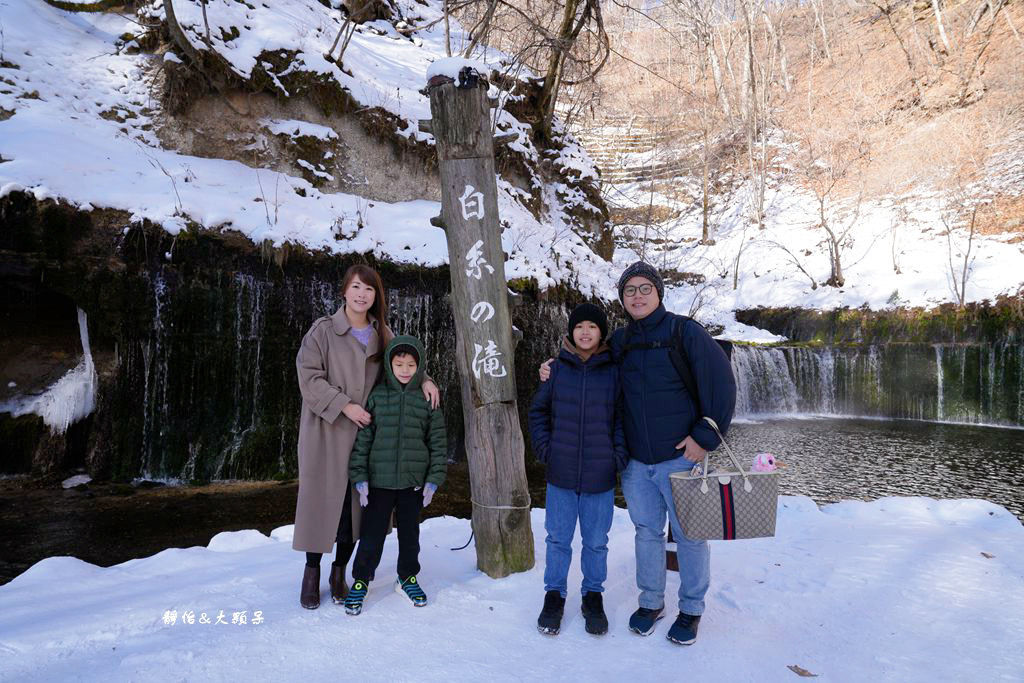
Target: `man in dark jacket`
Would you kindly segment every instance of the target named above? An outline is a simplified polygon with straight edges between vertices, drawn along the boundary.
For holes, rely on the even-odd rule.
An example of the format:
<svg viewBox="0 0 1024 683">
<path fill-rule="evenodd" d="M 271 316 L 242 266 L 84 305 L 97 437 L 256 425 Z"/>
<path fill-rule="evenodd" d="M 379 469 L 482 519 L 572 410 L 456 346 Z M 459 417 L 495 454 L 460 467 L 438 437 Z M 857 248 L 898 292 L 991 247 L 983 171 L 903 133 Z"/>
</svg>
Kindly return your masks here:
<svg viewBox="0 0 1024 683">
<path fill-rule="evenodd" d="M 550 635 L 558 634 L 567 591 L 567 578 L 572 556 L 572 542 L 578 519 L 582 544 L 582 610 L 587 632 L 597 635 L 607 633 L 608 624 L 602 601 L 603 584 L 607 576 L 608 533 L 613 519 L 616 473 L 626 465 L 627 457 L 620 410 L 618 370 L 604 341 L 607 335 L 607 320 L 603 311 L 593 304 L 585 303 L 574 308 L 569 321 L 569 333 L 552 368 L 552 378 L 538 388 L 529 413 L 530 433 L 538 460 L 547 464 L 545 598 L 544 607 L 538 620 L 538 631 Z"/>
<path fill-rule="evenodd" d="M 664 287 L 659 273 L 649 264 L 639 261 L 626 268 L 618 282 L 619 297 L 632 322 L 612 334 L 608 344 L 619 364 L 624 393 L 625 432 L 630 456 L 629 464 L 622 474 L 622 489 L 636 531 L 635 544 L 639 609 L 630 618 L 630 629 L 641 635 L 649 635 L 663 614 L 666 579 L 665 522 L 668 517 L 676 543 L 679 568 L 678 616 L 667 637 L 680 645 L 694 643 L 710 577 L 710 555 L 707 541 L 689 541 L 683 534 L 674 509 L 669 478 L 671 472 L 686 471 L 719 445 L 720 439 L 701 417 L 705 415 L 714 419 L 724 433 L 732 420 L 736 388 L 728 356 L 700 324 L 688 319 L 679 320 L 663 306 Z M 694 401 L 670 358 L 670 349 L 679 332 L 698 390 L 700 406 Z"/>
</svg>

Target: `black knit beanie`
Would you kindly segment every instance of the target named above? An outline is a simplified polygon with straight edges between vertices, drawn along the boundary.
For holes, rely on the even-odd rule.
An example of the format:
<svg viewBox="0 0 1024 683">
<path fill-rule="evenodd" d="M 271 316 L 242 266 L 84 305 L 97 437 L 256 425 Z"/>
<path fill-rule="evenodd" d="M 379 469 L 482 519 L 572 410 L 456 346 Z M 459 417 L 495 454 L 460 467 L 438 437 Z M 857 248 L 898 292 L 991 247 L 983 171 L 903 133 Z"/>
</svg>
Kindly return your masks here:
<svg viewBox="0 0 1024 683">
<path fill-rule="evenodd" d="M 600 331 L 601 340 L 607 339 L 608 327 L 607 316 L 599 307 L 593 304 L 585 302 L 576 306 L 570 315 L 568 325 L 569 340 L 573 340 L 573 331 L 576 325 L 583 321 L 590 321 L 597 325 Z"/>
<path fill-rule="evenodd" d="M 397 356 L 403 354 L 408 354 L 413 356 L 416 360 L 417 364 L 419 364 L 420 360 L 418 351 L 413 346 L 406 344 L 399 344 L 391 350 L 388 360 L 390 362 Z"/>
<path fill-rule="evenodd" d="M 635 276 L 640 276 L 650 281 L 654 286 L 658 294 L 659 302 L 662 302 L 664 298 L 664 285 L 660 275 L 655 267 L 643 261 L 637 261 L 626 268 L 621 275 L 618 281 L 618 293 L 620 301 L 623 301 L 623 291 L 629 279 Z"/>
</svg>

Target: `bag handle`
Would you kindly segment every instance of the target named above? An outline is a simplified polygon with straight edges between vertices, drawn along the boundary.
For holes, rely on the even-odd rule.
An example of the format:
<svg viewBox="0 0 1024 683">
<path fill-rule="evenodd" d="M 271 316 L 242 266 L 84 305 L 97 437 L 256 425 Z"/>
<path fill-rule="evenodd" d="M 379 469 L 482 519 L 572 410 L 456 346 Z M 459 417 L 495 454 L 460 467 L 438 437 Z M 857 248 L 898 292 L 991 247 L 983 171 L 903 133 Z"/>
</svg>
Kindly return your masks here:
<svg viewBox="0 0 1024 683">
<path fill-rule="evenodd" d="M 748 477 L 748 473 L 745 472 L 739 460 L 721 433 L 717 424 L 711 417 L 705 416 L 702 419 L 708 422 L 720 439 L 729 457 L 743 479 L 744 485 L 744 491 L 749 492 L 753 489 Z M 708 488 L 707 481 L 709 466 L 710 453 L 706 451 L 703 463 L 702 472 L 702 481 L 700 489 L 702 493 L 708 493 Z"/>
</svg>

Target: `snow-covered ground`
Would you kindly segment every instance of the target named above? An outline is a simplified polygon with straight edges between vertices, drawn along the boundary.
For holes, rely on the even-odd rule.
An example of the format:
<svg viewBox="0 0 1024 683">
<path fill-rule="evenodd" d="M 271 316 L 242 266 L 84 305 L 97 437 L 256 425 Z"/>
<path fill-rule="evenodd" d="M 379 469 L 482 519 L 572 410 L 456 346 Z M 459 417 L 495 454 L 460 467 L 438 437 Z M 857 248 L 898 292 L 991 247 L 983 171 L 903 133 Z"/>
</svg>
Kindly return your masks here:
<svg viewBox="0 0 1024 683">
<path fill-rule="evenodd" d="M 477 571 L 472 549 L 452 553 L 469 535 L 469 522 L 453 518 L 430 519 L 422 527 L 421 577 L 431 603 L 415 610 L 388 583 L 398 547 L 390 537 L 363 614 L 353 618 L 329 601 L 324 577 L 321 609 L 307 612 L 297 602 L 303 557 L 291 549 L 292 526 L 279 528 L 268 537 L 252 530 L 218 534 L 206 548 L 169 549 L 150 557 L 103 569 L 69 557 L 46 558 L 0 589 L 0 681 L 100 680 L 105 681 L 349 680 L 384 681 L 687 680 L 794 681 L 795 667 L 832 681 L 1007 681 L 1024 679 L 1024 526 L 1005 509 L 984 501 L 895 498 L 817 506 L 805 497 L 781 497 L 776 538 L 713 543 L 711 589 L 697 644 L 683 649 L 663 638 L 674 613 L 675 576 L 669 577 L 670 615 L 648 639 L 629 634 L 625 626 L 635 606 L 633 529 L 625 510 L 617 510 L 612 529 L 605 603 L 612 629 L 599 638 L 584 633 L 576 588 L 570 591 L 562 633 L 556 637 L 538 635 L 534 625 L 543 597 L 543 510 L 532 511 L 538 562 L 532 571 L 495 581 Z M 580 582 L 578 546 L 569 585 Z"/>
</svg>

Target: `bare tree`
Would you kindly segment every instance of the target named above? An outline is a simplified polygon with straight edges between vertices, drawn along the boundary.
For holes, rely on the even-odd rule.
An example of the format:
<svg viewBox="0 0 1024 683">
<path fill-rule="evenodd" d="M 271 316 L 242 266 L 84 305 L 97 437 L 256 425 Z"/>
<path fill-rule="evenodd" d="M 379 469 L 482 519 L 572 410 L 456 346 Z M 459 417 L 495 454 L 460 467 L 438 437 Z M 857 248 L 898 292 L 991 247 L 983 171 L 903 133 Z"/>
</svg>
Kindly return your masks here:
<svg viewBox="0 0 1024 683">
<path fill-rule="evenodd" d="M 772 240 L 767 242 L 768 245 L 783 252 L 789 262 L 793 265 L 810 280 L 812 290 L 818 289 L 818 284 L 814 276 L 810 273 L 802 260 L 791 248 L 780 242 Z M 803 256 L 808 256 L 812 253 L 807 250 Z"/>
<path fill-rule="evenodd" d="M 552 123 L 559 91 L 563 84 L 572 84 L 565 78 L 567 61 L 573 60 L 572 51 L 584 29 L 589 27 L 596 34 L 600 52 L 594 56 L 594 65 L 582 79 L 592 79 L 603 67 L 610 54 L 610 47 L 604 27 L 599 0 L 564 0 L 562 19 L 552 42 L 539 99 L 541 110 L 541 131 L 543 138 L 550 140 Z"/>
<path fill-rule="evenodd" d="M 952 49 L 944 27 L 941 10 L 942 0 L 930 0 L 935 18 L 937 28 L 944 47 L 947 54 L 951 53 Z"/>
<path fill-rule="evenodd" d="M 350 41 L 354 34 L 356 26 L 356 22 L 352 21 L 351 15 L 346 12 L 338 33 L 328 51 L 324 54 L 324 58 L 328 61 L 333 61 L 340 65 L 343 63 L 343 55 Z M 341 48 L 337 57 L 333 57 L 334 50 L 341 40 Z"/>
<path fill-rule="evenodd" d="M 960 64 L 957 73 L 960 83 L 956 103 L 962 106 L 967 103 L 970 98 L 970 89 L 982 58 L 990 46 L 997 19 L 1007 0 L 983 0 L 980 6 L 989 18 L 976 45 L 971 51 L 968 41 L 964 40 L 960 42 L 965 47 L 960 52 Z M 968 32 L 972 32 L 980 19 L 972 22 Z"/>
<path fill-rule="evenodd" d="M 481 42 L 489 33 L 492 20 L 498 4 L 498 0 L 487 0 L 487 6 L 485 12 L 472 28 L 469 33 L 470 38 L 468 44 L 463 52 L 463 57 L 469 57 Z"/>
<path fill-rule="evenodd" d="M 910 50 L 901 33 L 897 28 L 894 18 L 898 8 L 902 3 L 897 0 L 865 0 L 867 4 L 877 9 L 885 19 L 891 32 L 896 39 L 902 51 L 907 64 L 910 80 L 914 90 L 915 103 L 919 103 L 923 100 L 924 96 L 913 57 Z"/>
<path fill-rule="evenodd" d="M 823 52 L 827 60 L 831 62 L 833 59 L 824 14 L 824 10 L 822 4 L 822 0 L 810 0 L 814 15 L 816 27 L 820 30 L 822 41 L 822 46 Z"/>
<path fill-rule="evenodd" d="M 959 308 L 963 308 L 966 302 L 966 287 L 972 273 L 976 253 L 972 255 L 977 226 L 979 207 L 978 203 L 969 206 L 965 220 L 961 220 L 964 212 L 963 193 L 954 193 L 942 214 L 942 221 L 946 229 L 945 233 L 947 245 L 948 273 L 951 288 Z M 961 222 L 965 223 L 966 238 L 960 238 L 953 234 Z"/>
</svg>

